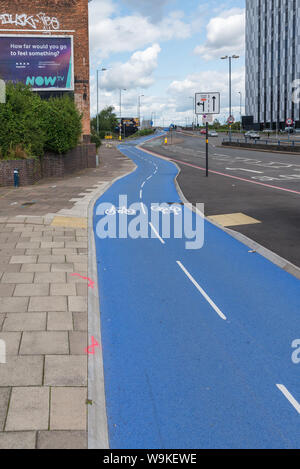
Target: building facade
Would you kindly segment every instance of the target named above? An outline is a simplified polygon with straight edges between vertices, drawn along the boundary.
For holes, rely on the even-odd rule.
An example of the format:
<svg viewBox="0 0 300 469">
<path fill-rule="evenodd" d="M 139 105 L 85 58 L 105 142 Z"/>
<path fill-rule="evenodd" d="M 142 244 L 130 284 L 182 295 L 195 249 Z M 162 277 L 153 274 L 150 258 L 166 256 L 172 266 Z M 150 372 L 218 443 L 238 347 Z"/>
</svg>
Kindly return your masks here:
<svg viewBox="0 0 300 469">
<path fill-rule="evenodd" d="M 78 108 L 83 115 L 83 135 L 90 136 L 90 86 L 89 53 L 88 12 L 88 0 L 0 0 L 0 35 L 13 35 L 17 37 L 26 36 L 73 36 L 74 58 L 73 71 L 74 69 L 73 86 L 72 92 L 67 92 L 73 96 Z M 41 95 L 47 96 L 61 94 L 68 91 L 57 93 L 49 91 L 41 91 Z"/>
<path fill-rule="evenodd" d="M 290 118 L 295 122 L 296 127 L 300 127 L 300 107 L 298 101 L 293 94 L 299 86 L 293 81 L 300 78 L 300 0 L 246 0 L 246 114 L 248 118 L 253 116 L 254 128 L 259 129 L 278 129 L 286 127 L 286 120 Z"/>
</svg>

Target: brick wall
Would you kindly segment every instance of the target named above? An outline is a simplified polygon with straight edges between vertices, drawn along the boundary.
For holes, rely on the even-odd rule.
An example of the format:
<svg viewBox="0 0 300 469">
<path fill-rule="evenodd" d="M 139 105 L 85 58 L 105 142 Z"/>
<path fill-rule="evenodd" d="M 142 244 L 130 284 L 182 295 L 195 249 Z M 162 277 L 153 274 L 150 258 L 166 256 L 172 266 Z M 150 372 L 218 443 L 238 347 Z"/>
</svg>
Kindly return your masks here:
<svg viewBox="0 0 300 469">
<path fill-rule="evenodd" d="M 6 161 L 0 161 L 0 186 L 14 186 L 14 169 L 19 169 L 20 181 L 20 186 L 36 184 L 41 178 L 41 166 L 39 161 L 35 160 L 10 160 Z"/>
<path fill-rule="evenodd" d="M 88 168 L 96 168 L 96 148 L 95 144 L 83 144 L 61 156 L 50 153 L 46 153 L 42 161 L 42 171 L 43 177 L 63 177 L 76 171 L 82 170 Z"/>
<path fill-rule="evenodd" d="M 59 155 L 48 153 L 44 156 L 41 163 L 36 160 L 16 160 L 0 161 L 0 186 L 10 186 L 14 185 L 14 177 L 13 172 L 15 168 L 19 169 L 20 179 L 20 186 L 32 185 L 42 179 L 42 177 L 47 178 L 55 177 L 58 178 L 66 176 L 74 172 L 88 168 L 96 168 L 96 148 L 95 144 L 83 144 L 63 155 Z"/>
<path fill-rule="evenodd" d="M 88 24 L 88 0 L 0 0 L 0 28 L 0 34 L 5 34 L 11 30 L 11 34 L 35 34 L 40 35 L 44 33 L 48 35 L 73 35 L 74 39 L 74 47 L 75 101 L 78 107 L 83 114 L 83 135 L 90 135 L 90 100 L 89 77 L 89 47 Z M 46 23 L 40 22 L 36 24 L 36 31 L 30 21 L 30 17 L 35 17 L 42 12 L 45 13 Z M 27 15 L 28 20 L 25 24 L 15 23 L 16 15 L 23 15 Z M 12 15 L 12 22 L 7 22 L 1 15 L 5 14 Z M 73 32 L 63 32 L 68 30 Z"/>
</svg>

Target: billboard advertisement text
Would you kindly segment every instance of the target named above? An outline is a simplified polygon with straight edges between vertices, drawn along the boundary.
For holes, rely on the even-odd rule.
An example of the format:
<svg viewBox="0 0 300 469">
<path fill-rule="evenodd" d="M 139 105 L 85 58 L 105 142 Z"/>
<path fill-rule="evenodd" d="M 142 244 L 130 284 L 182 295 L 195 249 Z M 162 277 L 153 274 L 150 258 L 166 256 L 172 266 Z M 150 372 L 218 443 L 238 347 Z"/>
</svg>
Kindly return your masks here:
<svg viewBox="0 0 300 469">
<path fill-rule="evenodd" d="M 74 89 L 73 72 L 73 38 L 69 36 L 53 36 L 49 37 L 43 36 L 16 36 L 8 35 L 6 36 L 0 36 L 0 78 L 6 82 L 10 81 L 15 83 L 21 82 L 32 87 L 33 90 L 40 91 L 71 91 Z"/>
</svg>

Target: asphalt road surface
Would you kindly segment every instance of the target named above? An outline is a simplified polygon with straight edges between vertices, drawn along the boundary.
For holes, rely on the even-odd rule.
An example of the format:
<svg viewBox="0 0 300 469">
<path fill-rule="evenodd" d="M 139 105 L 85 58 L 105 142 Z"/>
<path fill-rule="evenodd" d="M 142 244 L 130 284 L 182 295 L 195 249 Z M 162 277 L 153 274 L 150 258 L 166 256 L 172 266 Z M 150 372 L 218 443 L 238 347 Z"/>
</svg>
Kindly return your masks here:
<svg viewBox="0 0 300 469">
<path fill-rule="evenodd" d="M 251 224 L 236 225 L 228 227 L 242 233 L 262 245 L 300 267 L 300 155 L 288 154 L 281 154 L 220 147 L 220 139 L 209 138 L 209 178 L 205 178 L 205 138 L 191 137 L 174 133 L 177 143 L 173 145 L 164 146 L 161 139 L 148 142 L 144 147 L 157 153 L 170 158 L 179 165 L 181 172 L 178 178 L 179 184 L 186 198 L 193 203 L 205 203 L 205 215 L 210 216 L 237 213 L 242 213 L 260 222 Z"/>
<path fill-rule="evenodd" d="M 182 205 L 174 184 L 174 179 L 178 170 L 174 164 L 141 151 L 133 145 L 120 145 L 121 151 L 135 162 L 137 168 L 133 173 L 118 181 L 96 202 L 94 216 L 94 226 L 99 283 L 106 400 L 110 448 L 129 449 L 264 448 L 299 448 L 299 420 L 300 408 L 299 365 L 292 358 L 292 342 L 299 336 L 300 324 L 299 281 L 258 254 L 251 254 L 245 245 Z M 188 236 L 179 237 L 163 235 L 164 217 L 154 222 L 156 211 L 152 204 L 174 202 L 179 210 L 186 210 L 193 218 L 193 225 L 203 226 L 204 244 L 193 250 L 186 245 Z M 130 227 L 138 231 L 138 236 L 125 234 Z M 127 212 L 131 204 L 136 204 L 137 213 Z M 172 212 L 171 219 L 173 223 L 179 215 Z M 203 176 L 201 172 L 195 171 L 199 179 Z"/>
</svg>

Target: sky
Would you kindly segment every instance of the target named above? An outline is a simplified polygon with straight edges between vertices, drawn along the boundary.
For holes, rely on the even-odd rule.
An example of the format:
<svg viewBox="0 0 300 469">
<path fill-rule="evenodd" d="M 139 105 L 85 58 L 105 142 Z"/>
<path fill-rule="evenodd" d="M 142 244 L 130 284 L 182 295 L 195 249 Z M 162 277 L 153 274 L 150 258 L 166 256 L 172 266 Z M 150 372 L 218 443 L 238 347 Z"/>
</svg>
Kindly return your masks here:
<svg viewBox="0 0 300 469">
<path fill-rule="evenodd" d="M 223 122 L 229 114 L 228 60 L 219 60 L 224 55 L 240 55 L 239 59 L 233 60 L 232 69 L 232 97 L 233 113 L 238 121 L 240 117 L 240 91 L 242 95 L 242 112 L 244 112 L 245 82 L 245 59 L 244 55 L 245 41 L 245 0 L 210 0 L 94 0 L 89 4 L 90 20 L 91 86 L 91 112 L 94 117 L 97 111 L 97 84 L 96 71 L 104 68 L 108 70 L 99 72 L 99 109 L 112 105 L 119 117 L 120 88 L 122 91 L 122 117 L 138 117 L 138 96 L 145 95 L 140 98 L 142 119 L 153 119 L 156 126 L 175 124 L 180 125 L 191 124 L 193 119 L 194 96 L 196 92 L 221 91 L 221 114 L 215 117 Z"/>
</svg>

